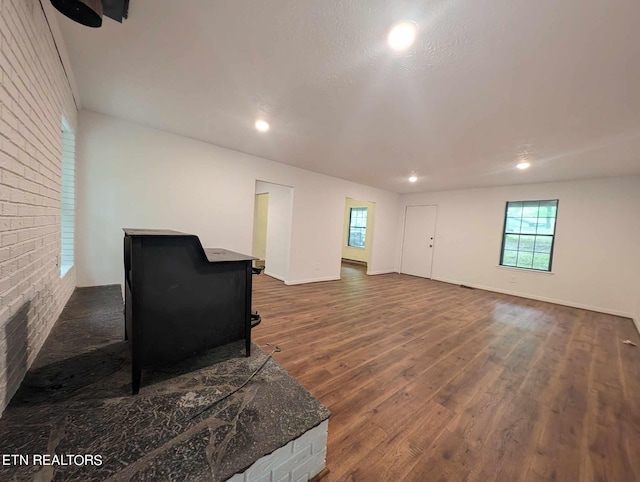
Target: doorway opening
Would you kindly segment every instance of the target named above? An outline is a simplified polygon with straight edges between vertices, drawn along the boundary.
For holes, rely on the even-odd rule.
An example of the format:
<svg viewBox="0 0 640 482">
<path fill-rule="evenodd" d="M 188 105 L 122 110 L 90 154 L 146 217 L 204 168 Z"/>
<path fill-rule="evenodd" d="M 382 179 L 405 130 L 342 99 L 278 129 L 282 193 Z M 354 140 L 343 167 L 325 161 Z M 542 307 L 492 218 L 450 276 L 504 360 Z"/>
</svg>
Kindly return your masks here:
<svg viewBox="0 0 640 482">
<path fill-rule="evenodd" d="M 252 249 L 252 255 L 260 259 L 254 264 L 265 266 L 264 274 L 287 283 L 289 276 L 289 266 L 293 211 L 293 187 L 256 180 L 254 212 L 254 223 Z"/>
<path fill-rule="evenodd" d="M 345 203 L 343 236 L 342 241 L 342 263 L 362 266 L 368 269 L 371 260 L 375 206 L 374 202 L 358 200 L 350 198 L 346 198 Z"/>
<path fill-rule="evenodd" d="M 253 233 L 252 256 L 259 258 L 253 262 L 257 266 L 265 266 L 266 255 L 267 233 L 268 213 L 269 193 L 267 192 L 255 194 L 254 213 L 254 226 Z"/>
</svg>

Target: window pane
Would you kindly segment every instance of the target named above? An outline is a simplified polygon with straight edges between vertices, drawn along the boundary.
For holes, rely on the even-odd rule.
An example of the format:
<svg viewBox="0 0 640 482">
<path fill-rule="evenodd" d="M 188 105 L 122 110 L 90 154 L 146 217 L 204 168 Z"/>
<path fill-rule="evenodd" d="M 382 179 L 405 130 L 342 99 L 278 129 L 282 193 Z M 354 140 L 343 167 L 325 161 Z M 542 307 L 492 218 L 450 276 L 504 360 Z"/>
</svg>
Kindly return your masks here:
<svg viewBox="0 0 640 482">
<path fill-rule="evenodd" d="M 533 252 L 534 250 L 535 238 L 537 237 L 533 236 L 523 235 L 521 236 L 520 237 L 520 241 L 519 246 L 518 248 L 520 252 L 524 251 L 529 252 Z"/>
<path fill-rule="evenodd" d="M 524 233 L 528 233 L 535 234 L 536 232 L 537 227 L 538 223 L 538 219 L 536 218 L 523 218 L 522 221 L 521 228 L 520 232 Z"/>
<path fill-rule="evenodd" d="M 550 234 L 548 235 L 554 234 L 555 222 L 555 218 L 540 218 L 537 227 L 537 234 Z"/>
<path fill-rule="evenodd" d="M 60 218 L 61 222 L 60 255 L 60 276 L 63 277 L 74 264 L 75 212 L 75 137 L 66 120 L 63 115 L 61 121 L 62 125 L 61 136 L 61 164 L 62 168 L 61 175 L 61 191 Z"/>
<path fill-rule="evenodd" d="M 529 201 L 523 203 L 523 214 L 522 216 L 526 218 L 527 217 L 531 218 L 538 217 L 538 212 L 539 202 L 537 201 Z"/>
<path fill-rule="evenodd" d="M 521 219 L 519 218 L 514 218 L 508 217 L 506 223 L 506 232 L 511 233 L 518 233 L 520 232 L 521 224 Z"/>
<path fill-rule="evenodd" d="M 558 200 L 544 200 L 540 201 L 523 201 L 507 202 L 503 239 L 503 251 L 501 255 L 501 264 L 505 266 L 515 266 L 521 268 L 549 271 L 551 261 L 558 204 Z"/>
<path fill-rule="evenodd" d="M 521 217 L 522 215 L 522 209 L 523 203 L 521 202 L 508 202 L 507 205 L 507 216 L 510 217 Z"/>
<path fill-rule="evenodd" d="M 518 267 L 525 268 L 532 268 L 533 257 L 533 253 L 531 253 L 519 251 L 518 254 L 517 262 L 516 266 Z"/>
<path fill-rule="evenodd" d="M 349 236 L 347 244 L 348 246 L 359 247 L 365 247 L 367 216 L 367 207 L 359 207 L 357 208 L 350 208 L 349 232 Z"/>
<path fill-rule="evenodd" d="M 367 208 L 350 208 L 350 226 L 355 227 L 366 227 L 367 212 Z"/>
<path fill-rule="evenodd" d="M 535 247 L 534 251 L 537 253 L 551 253 L 552 237 L 548 236 L 536 236 Z"/>
<path fill-rule="evenodd" d="M 507 234 L 505 238 L 504 249 L 507 250 L 517 250 L 518 248 L 519 240 L 520 236 L 518 235 L 511 235 Z"/>
<path fill-rule="evenodd" d="M 350 229 L 348 245 L 354 247 L 365 247 L 365 229 L 361 228 L 354 228 L 356 227 Z"/>
<path fill-rule="evenodd" d="M 502 265 L 509 266 L 516 266 L 517 258 L 517 251 L 513 251 L 505 250 L 502 262 Z"/>
<path fill-rule="evenodd" d="M 538 217 L 556 217 L 557 205 L 557 200 L 551 201 L 540 201 L 540 207 Z"/>
<path fill-rule="evenodd" d="M 550 258 L 550 254 L 539 253 L 535 253 L 533 259 L 533 268 L 541 270 L 549 270 Z"/>
</svg>

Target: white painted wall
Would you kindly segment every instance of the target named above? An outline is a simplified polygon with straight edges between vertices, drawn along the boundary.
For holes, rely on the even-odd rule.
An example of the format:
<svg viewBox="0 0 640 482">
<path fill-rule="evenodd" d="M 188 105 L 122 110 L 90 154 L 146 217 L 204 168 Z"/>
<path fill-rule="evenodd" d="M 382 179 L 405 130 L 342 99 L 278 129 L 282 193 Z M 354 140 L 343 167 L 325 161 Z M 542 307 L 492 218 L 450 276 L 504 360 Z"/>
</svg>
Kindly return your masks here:
<svg viewBox="0 0 640 482">
<path fill-rule="evenodd" d="M 267 227 L 265 265 L 265 274 L 276 278 L 282 281 L 289 282 L 289 265 L 291 241 L 293 207 L 294 195 L 293 188 L 276 184 L 256 181 L 256 194 L 269 193 L 268 202 Z"/>
<path fill-rule="evenodd" d="M 64 184 L 67 193 L 74 193 L 73 175 L 62 179 L 62 114 L 74 130 L 76 123 L 76 107 L 69 82 L 73 82 L 71 70 L 67 70 L 68 79 L 59 58 L 66 58 L 63 41 L 57 37 L 60 57 L 49 26 L 57 32 L 57 25 L 53 16 L 47 21 L 38 2 L 19 0 L 1 0 L 0 5 L 0 413 L 9 402 L 38 353 L 75 286 L 75 269 L 71 266 L 62 278 L 59 265 L 61 250 L 61 192 Z M 43 2 L 46 12 L 52 9 L 50 2 Z M 65 147 L 72 150 L 74 144 L 70 142 Z"/>
<path fill-rule="evenodd" d="M 440 280 L 503 292 L 632 317 L 638 312 L 637 303 L 640 278 L 640 176 L 569 182 L 549 183 L 404 195 L 400 205 L 437 204 L 438 210 L 433 265 L 433 278 Z M 506 201 L 549 199 L 560 199 L 552 274 L 498 267 Z M 514 275 L 517 283 L 509 282 Z"/>
<path fill-rule="evenodd" d="M 300 169 L 84 110 L 79 115 L 78 145 L 77 280 L 79 287 L 122 282 L 122 227 L 169 228 L 197 234 L 206 247 L 221 247 L 244 253 L 251 253 L 256 179 L 294 187 L 295 192 L 288 279 L 290 284 L 339 278 L 343 227 L 344 199 L 348 197 L 376 201 L 376 222 L 370 273 L 393 272 L 397 242 L 396 226 L 400 197 L 396 194 Z"/>
</svg>

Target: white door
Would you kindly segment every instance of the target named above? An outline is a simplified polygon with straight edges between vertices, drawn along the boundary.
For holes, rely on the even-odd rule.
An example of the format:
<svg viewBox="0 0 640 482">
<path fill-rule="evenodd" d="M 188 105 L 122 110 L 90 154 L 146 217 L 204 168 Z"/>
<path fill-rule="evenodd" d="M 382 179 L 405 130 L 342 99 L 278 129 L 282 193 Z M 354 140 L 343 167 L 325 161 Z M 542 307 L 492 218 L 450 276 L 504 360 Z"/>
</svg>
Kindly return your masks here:
<svg viewBox="0 0 640 482">
<path fill-rule="evenodd" d="M 436 220 L 437 206 L 407 206 L 405 213 L 404 233 L 401 266 L 400 272 L 406 274 L 428 278 L 431 278 L 431 272 Z"/>
</svg>

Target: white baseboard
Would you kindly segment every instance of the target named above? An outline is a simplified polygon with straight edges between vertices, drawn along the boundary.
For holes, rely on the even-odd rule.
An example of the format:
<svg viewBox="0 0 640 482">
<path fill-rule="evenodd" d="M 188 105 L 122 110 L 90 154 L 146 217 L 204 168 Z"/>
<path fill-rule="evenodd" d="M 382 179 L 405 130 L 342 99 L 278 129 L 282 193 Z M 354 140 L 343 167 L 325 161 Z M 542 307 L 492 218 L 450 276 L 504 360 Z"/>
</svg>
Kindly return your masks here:
<svg viewBox="0 0 640 482">
<path fill-rule="evenodd" d="M 397 271 L 393 269 L 387 269 L 389 270 L 385 270 L 367 271 L 366 274 L 369 275 L 377 275 L 393 273 L 397 273 Z"/>
<path fill-rule="evenodd" d="M 478 289 L 530 299 L 577 308 L 597 312 L 628 318 L 634 320 L 634 316 L 630 313 L 617 310 L 590 305 L 540 296 L 514 291 L 480 285 L 472 284 L 455 280 L 432 277 L 433 280 L 459 285 L 467 286 Z"/>
<path fill-rule="evenodd" d="M 640 315 L 639 315 L 633 318 L 633 320 L 634 324 L 639 335 L 640 335 Z"/>
<path fill-rule="evenodd" d="M 330 276 L 326 277 L 323 277 L 308 279 L 288 281 L 284 281 L 285 285 L 294 285 L 310 283 L 319 282 L 340 280 L 340 277 Z"/>
</svg>

